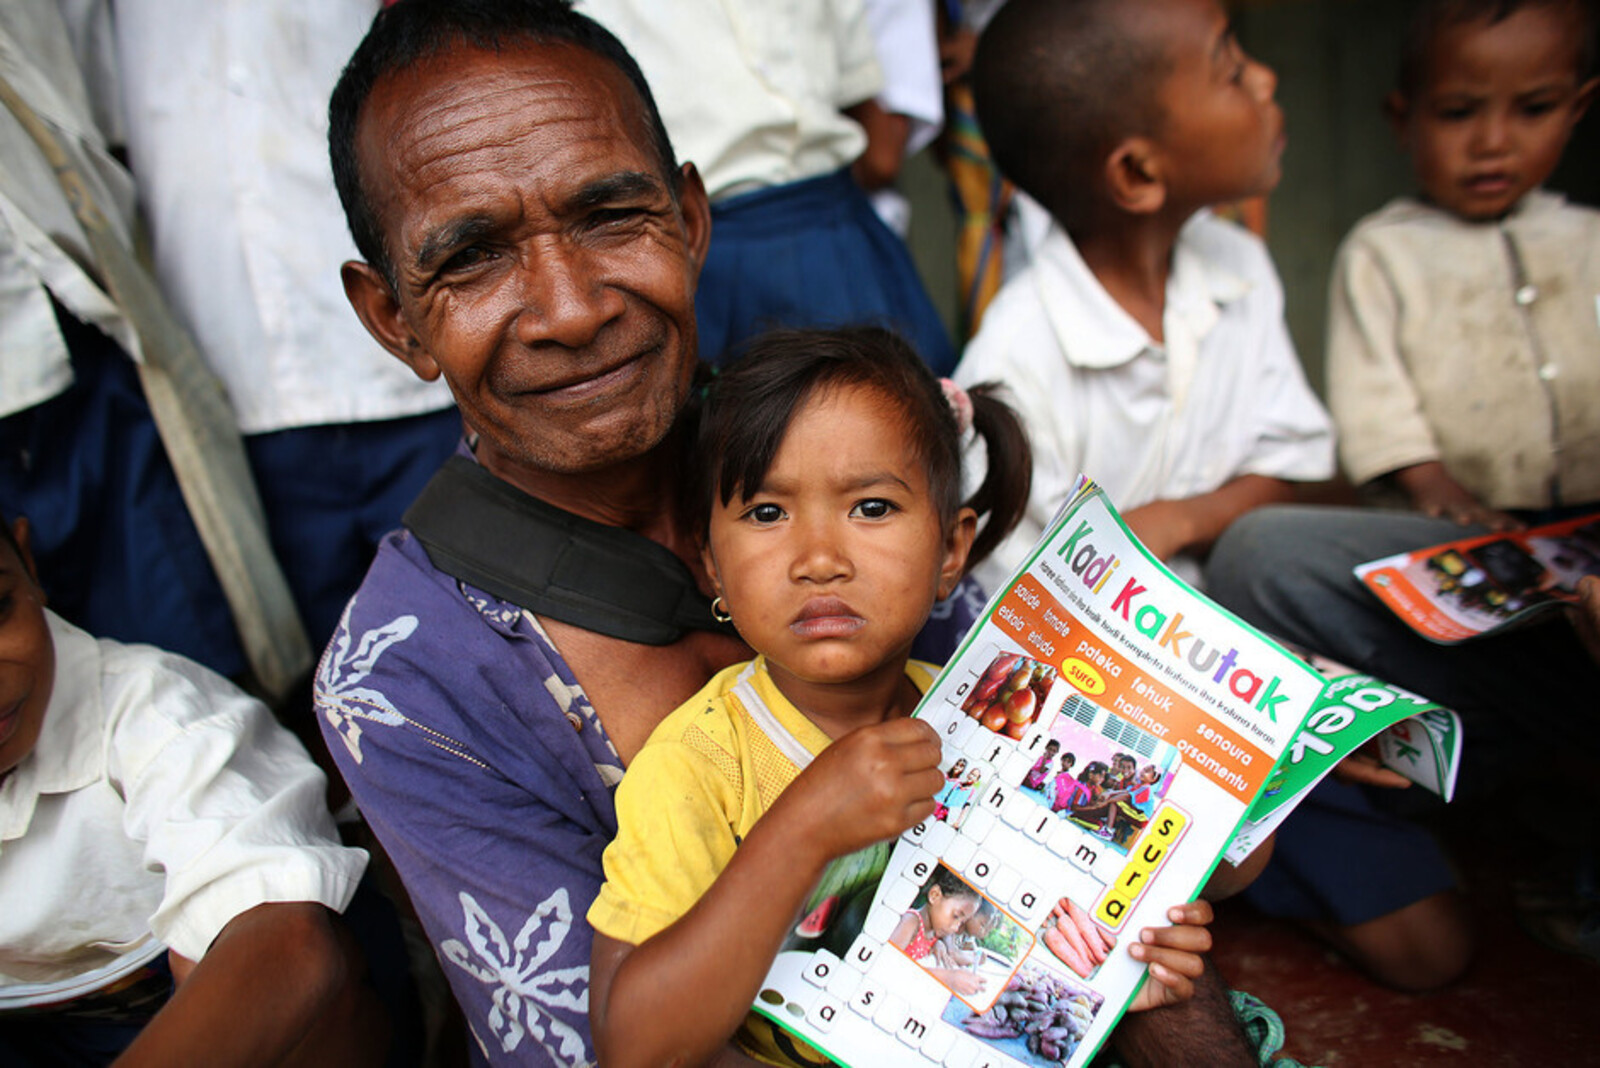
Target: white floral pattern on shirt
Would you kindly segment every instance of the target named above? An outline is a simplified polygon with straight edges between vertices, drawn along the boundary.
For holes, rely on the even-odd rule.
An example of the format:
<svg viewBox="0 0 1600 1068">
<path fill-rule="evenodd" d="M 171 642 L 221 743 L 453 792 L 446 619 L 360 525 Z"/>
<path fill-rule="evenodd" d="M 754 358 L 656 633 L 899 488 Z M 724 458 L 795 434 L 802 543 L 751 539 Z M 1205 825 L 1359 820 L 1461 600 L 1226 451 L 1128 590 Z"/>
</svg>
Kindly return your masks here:
<svg viewBox="0 0 1600 1068">
<path fill-rule="evenodd" d="M 582 1014 L 588 1012 L 588 966 L 540 971 L 540 967 L 557 954 L 571 930 L 573 919 L 566 887 L 559 888 L 539 905 L 525 922 L 513 942 L 508 943 L 503 930 L 468 892 L 458 895 L 463 909 L 463 933 L 471 948 L 456 938 L 445 941 L 440 947 L 442 956 L 481 982 L 493 985 L 491 1005 L 485 1022 L 505 1053 L 513 1052 L 527 1035 L 533 1037 L 558 1064 L 585 1065 L 585 1040 L 577 1030 L 546 1011 L 548 1006 Z"/>
<path fill-rule="evenodd" d="M 416 615 L 404 615 L 362 634 L 359 640 L 353 641 L 348 622 L 357 600 L 352 597 L 319 667 L 317 678 L 317 704 L 329 724 L 340 736 L 356 762 L 363 762 L 360 744 L 363 721 L 399 727 L 406 719 L 382 692 L 363 685 L 378 659 L 393 645 L 410 637 L 419 624 Z"/>
</svg>

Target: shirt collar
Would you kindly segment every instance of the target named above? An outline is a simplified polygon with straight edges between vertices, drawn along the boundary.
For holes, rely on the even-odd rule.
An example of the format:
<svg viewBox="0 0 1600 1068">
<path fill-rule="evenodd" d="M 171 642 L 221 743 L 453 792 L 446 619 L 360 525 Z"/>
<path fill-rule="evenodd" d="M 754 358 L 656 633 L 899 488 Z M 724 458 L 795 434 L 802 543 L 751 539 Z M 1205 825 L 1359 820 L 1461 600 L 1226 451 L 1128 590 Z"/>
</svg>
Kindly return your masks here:
<svg viewBox="0 0 1600 1068">
<path fill-rule="evenodd" d="M 1085 368 L 1108 368 L 1125 364 L 1146 350 L 1165 351 L 1108 293 L 1090 271 L 1069 236 L 1054 223 L 1037 250 L 1036 279 L 1045 312 L 1059 346 L 1071 364 Z M 1195 242 L 1184 239 L 1208 212 L 1200 212 L 1185 225 L 1174 248 L 1172 270 L 1168 276 L 1164 322 L 1169 339 L 1175 326 L 1197 340 L 1205 336 L 1220 318 L 1219 308 L 1248 294 L 1250 281 L 1205 255 Z"/>
<path fill-rule="evenodd" d="M 103 731 L 105 715 L 101 691 L 101 657 L 98 640 L 46 609 L 47 620 L 55 647 L 56 663 L 54 683 L 38 741 L 30 755 L 0 784 L 0 840 L 15 840 L 26 831 L 37 801 L 42 795 L 66 793 L 85 787 L 100 777 L 104 766 Z"/>
</svg>

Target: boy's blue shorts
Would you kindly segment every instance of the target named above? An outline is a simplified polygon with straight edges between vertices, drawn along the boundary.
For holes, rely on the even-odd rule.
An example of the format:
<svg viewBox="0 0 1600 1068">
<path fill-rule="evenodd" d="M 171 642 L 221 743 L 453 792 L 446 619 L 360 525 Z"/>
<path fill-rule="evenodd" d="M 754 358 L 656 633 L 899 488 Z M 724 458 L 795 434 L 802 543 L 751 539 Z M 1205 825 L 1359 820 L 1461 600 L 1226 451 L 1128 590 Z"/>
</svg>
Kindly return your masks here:
<svg viewBox="0 0 1600 1068">
<path fill-rule="evenodd" d="M 1241 895 L 1266 915 L 1295 919 L 1320 920 L 1347 927 L 1371 920 L 1456 886 L 1455 876 L 1437 840 L 1415 822 L 1384 811 L 1370 800 L 1362 788 L 1328 778 L 1319 784 L 1278 829 L 1273 856 L 1263 872 Z"/>
<path fill-rule="evenodd" d="M 71 353 L 75 384 L 46 402 L 0 420 L 0 510 L 11 523 L 20 515 L 29 519 L 32 549 L 50 605 L 58 614 L 96 635 L 128 642 L 146 642 L 188 656 L 227 676 L 239 675 L 246 665 L 228 606 L 164 452 L 133 363 L 118 344 L 57 306 L 57 317 Z"/>
</svg>

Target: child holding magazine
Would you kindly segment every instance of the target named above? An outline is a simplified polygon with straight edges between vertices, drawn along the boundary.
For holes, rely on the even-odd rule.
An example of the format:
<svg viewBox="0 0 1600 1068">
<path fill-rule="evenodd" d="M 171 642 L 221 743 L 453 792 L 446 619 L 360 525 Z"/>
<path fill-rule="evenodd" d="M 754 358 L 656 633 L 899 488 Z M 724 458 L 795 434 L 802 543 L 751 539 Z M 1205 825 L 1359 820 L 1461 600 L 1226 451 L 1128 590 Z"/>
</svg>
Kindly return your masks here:
<svg viewBox="0 0 1600 1068">
<path fill-rule="evenodd" d="M 633 762 L 617 793 L 618 834 L 603 858 L 607 880 L 588 915 L 595 930 L 589 1009 L 600 1059 L 606 1065 L 700 1063 L 730 1042 L 767 1064 L 827 1063 L 823 1056 L 750 1013 L 750 1006 L 809 892 L 830 860 L 893 837 L 930 815 L 941 784 L 939 737 L 910 715 L 935 671 L 908 658 L 911 642 L 934 605 L 1014 522 L 1027 492 L 1027 450 L 1013 413 L 981 387 L 972 396 L 975 429 L 990 450 L 990 473 L 969 502 L 960 500 L 960 426 L 940 386 L 905 343 L 882 329 L 769 334 L 713 383 L 700 435 L 703 559 L 717 599 L 758 657 L 722 672 L 662 723 Z M 1172 1003 L 1190 997 L 1209 939 L 1210 906 L 1199 903 L 1172 909 L 1173 927 L 1147 929 L 1128 951 L 1151 968 L 1135 1007 Z"/>
</svg>

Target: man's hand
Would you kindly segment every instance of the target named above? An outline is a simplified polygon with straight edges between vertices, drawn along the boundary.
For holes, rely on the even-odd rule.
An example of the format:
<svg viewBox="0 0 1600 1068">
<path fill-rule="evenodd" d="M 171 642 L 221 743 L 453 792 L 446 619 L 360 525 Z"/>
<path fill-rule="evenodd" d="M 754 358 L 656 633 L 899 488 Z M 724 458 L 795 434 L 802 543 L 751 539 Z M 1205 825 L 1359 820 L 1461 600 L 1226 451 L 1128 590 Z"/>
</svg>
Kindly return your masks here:
<svg viewBox="0 0 1600 1068">
<path fill-rule="evenodd" d="M 896 836 L 933 814 L 933 797 L 945 780 L 938 766 L 941 750 L 938 735 L 926 722 L 905 717 L 851 731 L 830 745 L 790 784 L 762 820 L 794 827 L 791 842 L 819 850 L 822 863 Z"/>
<path fill-rule="evenodd" d="M 1400 469 L 1394 476 L 1417 510 L 1428 516 L 1448 518 L 1463 526 L 1480 525 L 1496 531 L 1521 529 L 1523 524 L 1513 516 L 1486 506 L 1447 473 L 1442 463 L 1431 461 Z"/>
<path fill-rule="evenodd" d="M 1140 941 L 1128 947 L 1130 956 L 1149 965 L 1148 975 L 1130 1008 L 1131 1013 L 1183 1003 L 1193 996 L 1196 982 L 1205 970 L 1203 954 L 1212 948 L 1212 938 L 1207 926 L 1215 919 L 1211 905 L 1202 899 L 1169 909 L 1168 916 L 1174 926 L 1145 928 L 1140 933 Z"/>
</svg>

